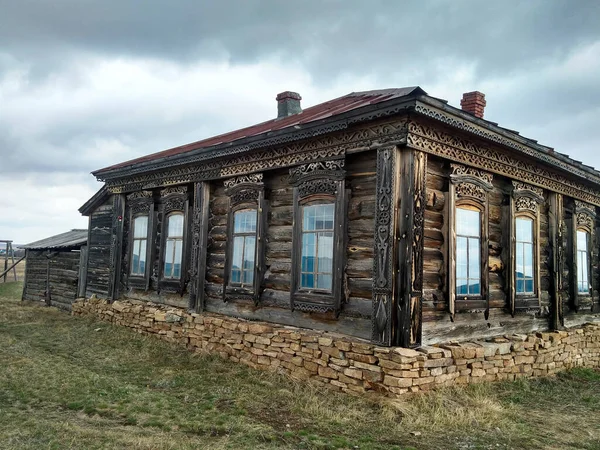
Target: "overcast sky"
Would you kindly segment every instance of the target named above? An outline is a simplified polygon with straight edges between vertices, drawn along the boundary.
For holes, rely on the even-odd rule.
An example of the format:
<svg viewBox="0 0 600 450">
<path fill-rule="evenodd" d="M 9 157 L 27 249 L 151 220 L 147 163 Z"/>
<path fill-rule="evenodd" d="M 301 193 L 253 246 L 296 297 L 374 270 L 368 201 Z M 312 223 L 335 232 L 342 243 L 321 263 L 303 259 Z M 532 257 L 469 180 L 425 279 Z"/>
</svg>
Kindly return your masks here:
<svg viewBox="0 0 600 450">
<path fill-rule="evenodd" d="M 287 89 L 301 93 L 305 107 L 354 91 L 419 85 L 432 96 L 443 98 L 458 107 L 463 92 L 479 90 L 487 94 L 486 118 L 600 169 L 600 0 L 504 0 L 500 2 L 448 0 L 388 1 L 364 0 L 297 1 L 117 0 L 0 0 L 0 193 L 0 238 L 25 243 L 88 224 L 77 210 L 101 186 L 89 172 L 99 168 L 272 118 L 276 115 L 276 94 Z"/>
</svg>

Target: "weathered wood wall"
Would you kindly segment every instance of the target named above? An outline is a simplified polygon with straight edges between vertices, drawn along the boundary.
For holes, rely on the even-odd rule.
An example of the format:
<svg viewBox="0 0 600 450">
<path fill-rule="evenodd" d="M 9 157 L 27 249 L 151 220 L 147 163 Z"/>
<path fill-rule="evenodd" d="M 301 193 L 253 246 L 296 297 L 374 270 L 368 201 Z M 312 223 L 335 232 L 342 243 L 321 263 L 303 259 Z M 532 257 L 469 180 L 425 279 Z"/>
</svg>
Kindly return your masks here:
<svg viewBox="0 0 600 450">
<path fill-rule="evenodd" d="M 112 198 L 109 198 L 103 205 L 99 207 L 90 215 L 89 222 L 89 250 L 87 272 L 87 282 L 86 295 L 89 296 L 95 294 L 106 297 L 108 295 L 110 274 L 110 254 L 113 213 Z"/>
<path fill-rule="evenodd" d="M 483 310 L 457 312 L 453 319 L 450 315 L 447 272 L 449 267 L 448 254 L 448 234 L 447 211 L 449 184 L 449 162 L 438 158 L 430 157 L 428 162 L 427 185 L 427 204 L 425 216 L 424 265 L 423 339 L 425 344 L 456 339 L 480 338 L 493 335 L 544 329 L 548 327 L 550 301 L 548 293 L 550 286 L 550 263 L 548 213 L 547 202 L 540 206 L 540 248 L 541 312 L 517 313 L 514 318 L 510 315 L 507 294 L 507 265 L 509 238 L 507 234 L 509 210 L 510 180 L 499 176 L 494 176 L 493 189 L 489 194 L 489 314 L 487 321 Z"/>
<path fill-rule="evenodd" d="M 24 287 L 23 299 L 33 301 L 44 300 L 47 287 L 47 274 L 49 278 L 51 305 L 70 311 L 72 304 L 77 297 L 79 275 L 80 251 L 45 251 L 27 250 L 26 262 L 26 283 Z M 49 272 L 47 271 L 49 261 Z"/>
<path fill-rule="evenodd" d="M 222 293 L 226 251 L 228 200 L 221 182 L 212 182 L 211 187 L 210 217 L 207 262 L 207 293 L 206 310 L 256 320 L 263 320 L 299 326 L 340 332 L 369 339 L 371 332 L 371 287 L 372 283 L 375 189 L 375 156 L 373 152 L 351 155 L 346 159 L 348 211 L 345 278 L 344 283 L 347 294 L 338 318 L 332 313 L 322 314 L 291 311 L 290 304 L 291 263 L 293 219 L 293 187 L 288 183 L 288 170 L 278 170 L 265 173 L 264 178 L 268 208 L 266 236 L 266 269 L 262 285 L 263 290 L 257 307 L 250 299 L 232 299 L 224 303 Z"/>
</svg>

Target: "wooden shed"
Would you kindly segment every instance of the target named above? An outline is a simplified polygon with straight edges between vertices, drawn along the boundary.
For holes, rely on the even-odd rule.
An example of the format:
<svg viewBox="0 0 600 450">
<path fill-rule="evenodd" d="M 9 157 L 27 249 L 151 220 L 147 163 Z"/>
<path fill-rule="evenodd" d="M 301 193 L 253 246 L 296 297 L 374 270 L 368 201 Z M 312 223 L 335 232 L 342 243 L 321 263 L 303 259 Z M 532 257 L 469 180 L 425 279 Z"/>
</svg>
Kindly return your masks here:
<svg viewBox="0 0 600 450">
<path fill-rule="evenodd" d="M 34 301 L 44 300 L 48 304 L 69 311 L 73 302 L 76 298 L 85 296 L 87 249 L 88 231 L 84 229 L 73 229 L 67 232 L 22 246 L 26 251 L 26 268 L 22 299 Z"/>
</svg>

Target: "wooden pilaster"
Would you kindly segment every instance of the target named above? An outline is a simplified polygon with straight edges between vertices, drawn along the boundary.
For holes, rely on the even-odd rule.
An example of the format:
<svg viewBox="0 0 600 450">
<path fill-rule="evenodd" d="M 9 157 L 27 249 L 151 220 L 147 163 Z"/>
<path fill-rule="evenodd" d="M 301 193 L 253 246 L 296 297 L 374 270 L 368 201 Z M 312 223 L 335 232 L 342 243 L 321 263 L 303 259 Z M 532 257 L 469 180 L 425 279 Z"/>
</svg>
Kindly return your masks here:
<svg viewBox="0 0 600 450">
<path fill-rule="evenodd" d="M 564 232 L 563 201 L 563 195 L 552 192 L 549 196 L 550 207 L 549 208 L 549 243 L 552 256 L 550 260 L 552 265 L 550 272 L 551 282 L 551 287 L 549 291 L 551 304 L 551 323 L 550 325 L 552 329 L 560 329 L 564 326 L 563 303 L 563 287 L 564 259 L 564 251 L 563 240 L 565 239 Z"/>
<path fill-rule="evenodd" d="M 209 212 L 210 190 L 209 182 L 199 182 L 194 184 L 194 192 L 192 218 L 191 233 L 192 242 L 191 249 L 190 288 L 189 309 L 199 312 L 203 311 L 205 306 L 205 294 L 206 264 Z"/>
<path fill-rule="evenodd" d="M 398 201 L 399 151 L 396 146 L 379 148 L 377 154 L 376 204 L 375 221 L 374 250 L 373 284 L 372 289 L 373 301 L 372 324 L 372 341 L 377 344 L 389 346 L 394 344 L 395 323 L 397 319 L 394 298 L 396 272 L 395 243 L 396 231 L 395 220 Z"/>
</svg>

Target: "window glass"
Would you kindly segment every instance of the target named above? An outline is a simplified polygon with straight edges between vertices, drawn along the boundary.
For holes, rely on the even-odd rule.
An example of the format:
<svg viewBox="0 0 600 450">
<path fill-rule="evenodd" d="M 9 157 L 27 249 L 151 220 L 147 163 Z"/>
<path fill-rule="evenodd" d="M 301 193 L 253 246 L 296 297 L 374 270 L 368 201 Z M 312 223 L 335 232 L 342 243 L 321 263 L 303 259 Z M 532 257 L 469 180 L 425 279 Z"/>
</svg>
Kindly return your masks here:
<svg viewBox="0 0 600 450">
<path fill-rule="evenodd" d="M 333 281 L 332 277 L 333 269 L 334 234 L 333 230 L 334 226 L 335 205 L 331 203 L 306 206 L 302 207 L 302 235 L 300 288 L 312 289 L 332 290 Z"/>
<path fill-rule="evenodd" d="M 179 279 L 181 276 L 181 268 L 183 253 L 183 228 L 184 218 L 182 213 L 175 213 L 167 216 L 167 234 L 165 244 L 164 271 L 164 278 Z"/>
<path fill-rule="evenodd" d="M 577 230 L 577 240 L 576 244 L 577 252 L 577 284 L 579 293 L 586 294 L 590 292 L 589 273 L 589 263 L 588 240 L 588 232 L 581 230 Z"/>
<path fill-rule="evenodd" d="M 535 290 L 534 281 L 534 249 L 533 230 L 534 220 L 527 218 L 516 218 L 515 223 L 515 243 L 516 247 L 515 256 L 515 267 L 516 293 L 521 294 L 533 294 Z"/>
<path fill-rule="evenodd" d="M 456 208 L 456 253 L 455 257 L 456 271 L 456 295 L 481 295 L 481 214 L 479 211 L 461 208 Z"/>
<path fill-rule="evenodd" d="M 254 280 L 254 275 L 256 252 L 257 209 L 235 211 L 233 222 L 234 222 L 233 243 L 229 283 L 242 286 L 252 285 Z"/>
<path fill-rule="evenodd" d="M 137 275 L 142 276 L 145 274 L 146 262 L 146 249 L 147 243 L 148 221 L 148 216 L 138 216 L 133 221 L 133 239 L 132 244 L 131 275 Z"/>
</svg>

